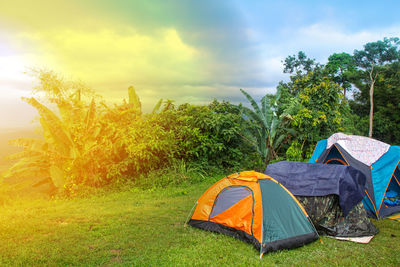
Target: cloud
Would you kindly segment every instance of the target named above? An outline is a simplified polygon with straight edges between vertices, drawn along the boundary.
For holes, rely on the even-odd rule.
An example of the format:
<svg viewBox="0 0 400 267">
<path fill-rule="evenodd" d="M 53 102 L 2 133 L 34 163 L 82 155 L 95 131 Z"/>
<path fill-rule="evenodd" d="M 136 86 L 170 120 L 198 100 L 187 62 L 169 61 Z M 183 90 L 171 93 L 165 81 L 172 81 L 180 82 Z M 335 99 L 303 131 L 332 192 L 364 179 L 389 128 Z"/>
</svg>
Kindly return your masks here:
<svg viewBox="0 0 400 267">
<path fill-rule="evenodd" d="M 188 3 L 183 4 L 177 1 L 155 4 L 121 1 L 111 4 L 106 1 L 58 1 L 52 6 L 44 0 L 38 2 L 25 3 L 25 9 L 20 9 L 18 4 L 10 3 L 0 9 L 0 27 L 6 28 L 7 32 L 0 32 L 0 90 L 11 99 L 32 88 L 31 77 L 22 74 L 29 66 L 53 70 L 69 79 L 82 81 L 110 101 L 117 102 L 127 97 L 127 87 L 134 85 L 148 112 L 160 98 L 176 100 L 176 103 L 204 104 L 215 98 L 239 103 L 245 100 L 238 88 L 243 88 L 258 100 L 266 93 L 273 93 L 280 80 L 286 80 L 289 76 L 283 73 L 283 60 L 288 56 L 301 51 L 323 63 L 333 52 L 351 52 L 355 49 L 361 49 L 366 42 L 381 40 L 384 36 L 400 36 L 400 26 L 393 24 L 389 27 L 365 26 L 364 20 L 357 16 L 353 19 L 356 25 L 342 17 L 353 18 L 349 15 L 340 17 L 338 11 L 324 4 L 314 9 L 291 3 L 273 5 L 269 3 L 245 5 L 241 2 L 212 4 L 208 5 Z M 4 45 L 5 34 L 12 48 Z M 27 1 L 17 0 L 22 3 Z"/>
<path fill-rule="evenodd" d="M 253 56 L 246 57 L 251 50 L 245 49 L 235 58 L 223 58 L 217 57 L 209 51 L 184 42 L 177 30 L 173 28 L 160 28 L 148 34 L 139 33 L 134 27 L 119 26 L 89 32 L 81 30 L 64 29 L 20 34 L 21 41 L 36 44 L 40 49 L 35 56 L 31 56 L 30 62 L 46 62 L 46 69 L 51 69 L 73 79 L 83 81 L 108 99 L 116 102 L 126 97 L 126 88 L 133 84 L 141 98 L 145 109 L 149 111 L 159 98 L 174 99 L 178 103 L 189 102 L 195 104 L 204 104 L 215 98 L 236 101 L 240 95 L 239 88 L 243 88 L 257 95 L 266 93 L 265 88 L 274 88 L 277 77 L 281 77 L 282 64 L 280 58 L 274 57 L 256 61 Z"/>
<path fill-rule="evenodd" d="M 207 56 L 206 52 L 184 42 L 175 28 L 160 28 L 148 34 L 139 33 L 133 27 L 119 26 L 93 31 L 66 29 L 28 33 L 24 32 L 19 34 L 19 42 L 32 44 L 38 48 L 36 53 L 31 54 L 25 53 L 25 58 L 29 58 L 29 62 L 33 62 L 32 66 L 55 71 L 68 79 L 81 80 L 109 100 L 118 101 L 126 97 L 127 86 L 134 85 L 137 89 L 138 93 L 148 100 L 145 101 L 145 107 L 148 111 L 159 98 L 180 99 L 193 93 L 197 85 L 202 86 L 212 81 L 210 69 L 206 67 Z M 8 83 L 12 82 L 8 78 Z"/>
<path fill-rule="evenodd" d="M 41 51 L 37 56 L 36 62 L 45 62 L 64 73 L 68 73 L 75 77 L 96 85 L 109 81 L 130 80 L 134 83 L 139 82 L 169 83 L 178 80 L 196 80 L 193 76 L 197 67 L 199 53 L 195 48 L 183 42 L 176 30 L 172 28 L 160 29 L 153 35 L 140 34 L 130 27 L 115 27 L 113 28 L 106 28 L 96 31 L 84 31 L 68 29 L 60 29 L 56 31 L 42 32 L 31 34 L 24 34 L 22 37 L 30 42 L 40 43 Z"/>
<path fill-rule="evenodd" d="M 362 49 L 365 43 L 381 40 L 385 37 L 400 36 L 400 25 L 383 28 L 371 29 L 362 29 L 355 31 L 351 31 L 347 30 L 338 23 L 316 23 L 301 27 L 293 33 L 294 42 L 298 50 L 308 51 L 311 57 L 315 57 L 319 60 L 323 61 L 327 60 L 328 56 L 334 53 L 346 52 L 351 54 L 356 49 Z"/>
</svg>

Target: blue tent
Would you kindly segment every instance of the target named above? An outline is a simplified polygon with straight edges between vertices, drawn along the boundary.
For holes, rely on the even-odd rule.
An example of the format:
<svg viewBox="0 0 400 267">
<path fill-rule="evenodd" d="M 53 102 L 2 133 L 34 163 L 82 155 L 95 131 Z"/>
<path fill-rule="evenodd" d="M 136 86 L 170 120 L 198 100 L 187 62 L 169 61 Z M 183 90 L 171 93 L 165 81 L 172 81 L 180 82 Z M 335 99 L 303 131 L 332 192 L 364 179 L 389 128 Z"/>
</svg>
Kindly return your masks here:
<svg viewBox="0 0 400 267">
<path fill-rule="evenodd" d="M 347 135 L 341 133 L 337 133 L 326 139 L 319 141 L 309 162 L 312 163 L 337 164 L 349 165 L 363 172 L 366 177 L 365 192 L 363 202 L 364 206 L 369 213 L 377 218 L 385 217 L 395 213 L 400 212 L 400 177 L 400 170 L 399 166 L 400 158 L 400 146 L 391 146 L 382 142 L 366 137 Z"/>
</svg>

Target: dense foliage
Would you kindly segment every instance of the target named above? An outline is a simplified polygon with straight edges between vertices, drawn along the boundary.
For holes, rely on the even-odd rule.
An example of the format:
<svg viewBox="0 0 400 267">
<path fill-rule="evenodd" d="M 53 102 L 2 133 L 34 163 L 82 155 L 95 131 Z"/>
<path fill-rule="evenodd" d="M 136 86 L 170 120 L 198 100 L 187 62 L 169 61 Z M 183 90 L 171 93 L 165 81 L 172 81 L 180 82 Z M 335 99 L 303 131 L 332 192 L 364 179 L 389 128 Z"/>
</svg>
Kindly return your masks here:
<svg viewBox="0 0 400 267">
<path fill-rule="evenodd" d="M 354 58 L 358 68 L 356 75 L 354 75 L 353 82 L 358 89 L 352 102 L 352 109 L 357 112 L 363 124 L 360 125 L 361 130 L 365 128 L 364 124 L 369 117 L 369 128 L 368 135 L 389 143 L 396 144 L 400 144 L 400 136 L 397 134 L 400 129 L 400 125 L 398 122 L 398 110 L 399 104 L 398 102 L 399 82 L 400 40 L 397 38 L 384 38 L 384 40 L 365 44 L 363 51 L 354 51 Z"/>
<path fill-rule="evenodd" d="M 332 54 L 325 65 L 310 58 L 303 52 L 289 56 L 284 61 L 284 73 L 289 74 L 289 80 L 278 84 L 276 94 L 263 96 L 259 103 L 247 92 L 241 88 L 245 105 L 235 105 L 226 101 L 220 102 L 216 100 L 207 105 L 175 104 L 173 100 L 160 100 L 150 114 L 142 114 L 140 99 L 132 86 L 128 88 L 129 100 L 119 104 L 110 105 L 80 84 L 64 81 L 51 72 L 38 71 L 38 97 L 23 99 L 38 111 L 43 139 L 15 139 L 13 143 L 23 147 L 23 151 L 9 157 L 18 161 L 4 176 L 30 179 L 39 176 L 38 184 L 49 183 L 55 190 L 71 193 L 85 186 L 97 187 L 116 182 L 132 181 L 138 184 L 150 184 L 143 180 L 146 174 L 157 185 L 162 186 L 186 180 L 190 177 L 201 177 L 206 172 L 218 170 L 223 174 L 246 169 L 263 170 L 269 162 L 284 159 L 301 161 L 309 158 L 318 140 L 325 138 L 336 132 L 344 132 L 349 134 L 368 135 L 391 144 L 400 144 L 400 43 L 398 38 L 385 38 L 384 40 L 366 44 L 363 50 L 355 50 L 353 55 L 341 52 Z"/>
<path fill-rule="evenodd" d="M 37 184 L 49 183 L 56 189 L 72 193 L 82 186 L 101 186 L 117 181 L 134 180 L 142 174 L 172 166 L 178 161 L 195 162 L 206 169 L 212 166 L 232 172 L 249 163 L 253 153 L 240 136 L 246 124 L 239 107 L 226 102 L 215 101 L 207 106 L 197 106 L 186 104 L 175 107 L 169 99 L 161 108 L 162 101 L 152 114 L 142 115 L 140 101 L 133 87 L 128 88 L 129 101 L 118 105 L 110 106 L 100 99 L 96 100 L 94 96 L 80 84 L 65 82 L 51 72 L 39 72 L 38 78 L 40 82 L 37 90 L 45 95 L 44 100 L 53 110 L 34 98 L 24 98 L 26 102 L 36 108 L 39 114 L 43 139 L 16 139 L 12 143 L 23 147 L 24 151 L 10 156 L 11 159 L 19 160 L 4 176 L 9 177 L 18 177 L 22 178 L 41 177 Z M 162 112 L 155 112 L 160 108 Z"/>
<path fill-rule="evenodd" d="M 344 116 L 348 115 L 349 107 L 347 102 L 344 98 L 344 89 L 335 81 L 339 79 L 332 75 L 332 73 L 339 73 L 334 71 L 332 66 L 328 67 L 316 62 L 314 59 L 309 59 L 303 52 L 299 52 L 298 55 L 289 56 L 284 62 L 284 72 L 291 74 L 288 82 L 280 82 L 277 88 L 280 96 L 277 102 L 277 112 L 278 116 L 284 116 L 290 119 L 290 127 L 293 131 L 285 131 L 291 138 L 291 142 L 284 146 L 280 154 L 290 160 L 304 160 L 310 157 L 317 141 L 328 137 L 332 134 L 339 131 L 352 133 L 354 128 L 351 116 Z"/>
<path fill-rule="evenodd" d="M 13 140 L 14 144 L 22 146 L 24 151 L 11 156 L 12 159 L 20 159 L 6 174 L 5 177 L 40 177 L 39 184 L 47 182 L 56 188 L 71 191 L 78 185 L 100 186 L 122 175 L 126 169 L 119 164 L 126 158 L 126 147 L 124 140 L 128 134 L 126 126 L 138 118 L 140 114 L 139 107 L 135 106 L 135 99 L 130 99 L 128 103 L 124 103 L 111 108 L 101 101 L 96 101 L 94 96 L 84 89 L 80 84 L 65 82 L 52 73 L 42 71 L 38 76 L 40 83 L 37 90 L 45 95 L 45 100 L 52 106 L 56 106 L 57 110 L 53 111 L 35 98 L 24 98 L 24 100 L 38 111 L 40 117 L 40 121 L 43 139 L 23 139 Z M 131 98 L 136 98 L 134 89 L 130 87 L 129 92 Z M 87 97 L 90 101 L 84 101 Z"/>
<path fill-rule="evenodd" d="M 399 38 L 384 38 L 383 41 L 372 42 L 365 45 L 363 50 L 355 50 L 353 58 L 358 68 L 359 75 L 357 76 L 359 88 L 368 87 L 369 89 L 369 100 L 370 104 L 369 121 L 369 129 L 368 136 L 372 138 L 373 130 L 374 100 L 375 85 L 377 81 L 381 80 L 382 76 L 381 75 L 385 68 L 392 63 L 398 62 L 400 58 L 400 52 L 399 48 L 400 42 Z"/>
<path fill-rule="evenodd" d="M 208 105 L 198 106 L 188 104 L 184 104 L 177 107 L 174 106 L 166 107 L 171 103 L 167 101 L 164 105 L 161 112 L 149 114 L 143 117 L 141 122 L 135 122 L 141 125 L 132 126 L 132 131 L 143 133 L 147 128 L 149 137 L 154 138 L 159 141 L 159 146 L 154 142 L 139 142 L 145 144 L 153 144 L 161 149 L 154 155 L 148 154 L 148 160 L 154 156 L 158 157 L 152 163 L 148 162 L 148 167 L 158 161 L 166 163 L 177 160 L 184 160 L 188 162 L 196 162 L 203 165 L 205 169 L 210 165 L 233 171 L 237 170 L 247 162 L 252 153 L 249 147 L 243 141 L 241 133 L 247 123 L 241 115 L 240 108 L 227 102 L 219 102 L 215 100 Z M 139 143 L 134 138 L 130 138 L 131 156 L 138 152 L 138 148 L 134 147 Z M 143 153 L 149 153 L 150 149 L 143 149 Z M 144 170 L 147 168 L 139 168 L 137 170 Z M 143 130 L 137 130 L 142 126 Z M 153 166 L 157 168 L 162 166 Z"/>
</svg>

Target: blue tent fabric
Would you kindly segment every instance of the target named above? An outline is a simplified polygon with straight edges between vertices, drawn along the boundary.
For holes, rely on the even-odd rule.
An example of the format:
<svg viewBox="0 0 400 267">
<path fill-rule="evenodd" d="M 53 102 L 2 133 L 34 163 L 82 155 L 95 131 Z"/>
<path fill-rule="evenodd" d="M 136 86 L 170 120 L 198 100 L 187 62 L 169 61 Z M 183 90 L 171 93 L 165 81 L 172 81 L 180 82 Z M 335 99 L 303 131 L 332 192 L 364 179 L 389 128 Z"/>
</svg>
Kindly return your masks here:
<svg viewBox="0 0 400 267">
<path fill-rule="evenodd" d="M 287 161 L 281 161 L 267 166 L 265 173 L 272 177 L 288 189 L 293 195 L 300 196 L 324 196 L 332 194 L 338 195 L 339 199 L 339 204 L 345 217 L 352 208 L 362 200 L 366 178 L 361 172 L 350 166 L 340 165 L 311 164 L 311 163 Z"/>
<path fill-rule="evenodd" d="M 312 156 L 309 161 L 311 163 L 315 163 L 324 150 L 326 149 L 327 145 L 327 139 L 322 139 L 324 140 L 320 140 L 317 144 Z"/>
<path fill-rule="evenodd" d="M 391 178 L 400 160 L 400 147 L 396 146 L 391 146 L 387 152 L 377 161 L 372 165 L 371 173 L 373 178 L 372 180 L 375 193 L 375 202 L 378 209 L 381 205 L 387 188 Z"/>
</svg>

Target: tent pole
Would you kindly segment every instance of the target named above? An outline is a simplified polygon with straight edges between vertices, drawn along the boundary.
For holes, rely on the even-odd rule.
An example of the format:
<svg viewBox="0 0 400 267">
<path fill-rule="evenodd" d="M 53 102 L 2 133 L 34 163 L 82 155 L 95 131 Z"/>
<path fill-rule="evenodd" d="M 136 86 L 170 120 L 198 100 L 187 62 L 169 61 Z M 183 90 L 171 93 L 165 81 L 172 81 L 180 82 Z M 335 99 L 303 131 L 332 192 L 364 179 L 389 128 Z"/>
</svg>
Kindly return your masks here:
<svg viewBox="0 0 400 267">
<path fill-rule="evenodd" d="M 196 201 L 189 213 L 185 221 L 184 226 L 185 227 L 186 227 L 190 217 L 193 213 L 194 208 L 195 208 L 198 203 L 198 201 Z"/>
</svg>

